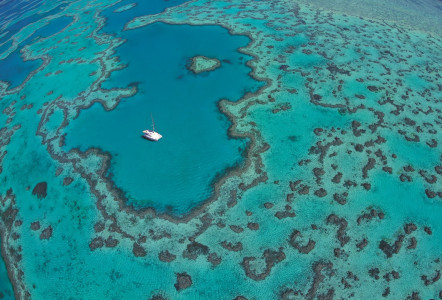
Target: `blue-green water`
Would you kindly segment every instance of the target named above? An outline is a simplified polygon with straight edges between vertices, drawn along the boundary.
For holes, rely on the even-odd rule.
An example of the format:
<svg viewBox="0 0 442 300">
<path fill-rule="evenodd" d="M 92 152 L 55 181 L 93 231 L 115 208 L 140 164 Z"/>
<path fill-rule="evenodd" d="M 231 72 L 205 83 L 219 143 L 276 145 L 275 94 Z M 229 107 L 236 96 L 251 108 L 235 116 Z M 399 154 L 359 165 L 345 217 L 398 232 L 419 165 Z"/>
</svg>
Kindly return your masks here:
<svg viewBox="0 0 442 300">
<path fill-rule="evenodd" d="M 4 1 L 0 3 L 0 199 L 0 227 L 4 264 L 0 264 L 0 292 L 5 298 L 60 299 L 441 299 L 442 170 L 441 101 L 442 38 L 441 7 L 439 1 L 412 2 L 295 0 L 265 1 L 240 0 L 233 2 L 198 0 L 192 2 L 155 0 L 142 2 L 78 0 L 74 1 Z M 196 74 L 188 69 L 194 56 L 220 60 L 220 67 Z M 142 138 L 141 131 L 150 127 L 150 113 L 163 139 L 153 143 Z"/>
<path fill-rule="evenodd" d="M 9 279 L 6 267 L 2 258 L 0 261 L 0 298 L 3 299 L 14 299 L 14 294 L 11 283 Z"/>
<path fill-rule="evenodd" d="M 7 27 L 6 34 L 0 38 L 0 43 L 6 42 L 9 39 L 15 34 L 16 34 L 24 27 L 32 23 L 45 18 L 46 17 L 53 15 L 62 10 L 68 5 L 65 4 L 69 1 L 63 2 L 65 1 L 60 1 L 60 3 L 55 7 L 48 11 L 43 11 L 40 13 L 33 13 L 28 16 L 25 15 L 30 9 L 24 9 L 20 6 L 12 8 L 11 13 L 22 15 L 23 13 L 26 17 L 16 22 L 12 20 L 9 22 L 13 23 Z M 6 6 L 13 1 L 7 1 Z M 1 8 L 7 10 L 7 8 Z"/>
<path fill-rule="evenodd" d="M 47 25 L 40 28 L 24 41 L 23 44 L 27 44 L 27 42 L 31 42 L 36 38 L 46 38 L 61 31 L 67 27 L 73 20 L 72 17 L 68 16 L 61 16 L 61 17 L 50 20 Z"/>
<path fill-rule="evenodd" d="M 135 2 L 128 0 L 124 0 L 104 10 L 99 14 L 107 19 L 104 27 L 101 29 L 105 32 L 111 34 L 118 34 L 124 29 L 124 25 L 128 22 L 135 17 L 139 16 L 155 14 L 159 13 L 163 11 L 167 8 L 182 4 L 187 1 L 183 0 L 153 1 L 145 1 Z M 127 5 L 135 5 L 135 6 L 128 8 L 118 13 L 118 9 L 120 9 L 129 6 Z"/>
<path fill-rule="evenodd" d="M 23 59 L 18 51 L 13 52 L 15 53 L 9 55 L 6 59 L 0 61 L 0 68 L 2 71 L 0 74 L 0 80 L 10 83 L 10 89 L 14 88 L 18 86 L 29 76 L 31 72 L 37 69 L 41 64 L 40 60 L 28 61 L 23 61 Z"/>
<path fill-rule="evenodd" d="M 210 184 L 228 168 L 243 163 L 241 156 L 246 144 L 244 140 L 230 139 L 227 134 L 230 123 L 217 107 L 217 102 L 222 99 L 236 101 L 249 92 L 255 92 L 263 84 L 250 78 L 248 74 L 252 70 L 245 64 L 251 57 L 237 52 L 238 48 L 247 46 L 249 39 L 245 36 L 231 36 L 226 29 L 216 26 L 181 26 L 158 23 L 152 26 L 125 32 L 123 36 L 127 41 L 117 49 L 116 55 L 129 64 L 126 69 L 114 73 L 101 87 L 124 87 L 137 82 L 138 95 L 123 100 L 114 110 L 107 113 L 99 103 L 84 111 L 66 129 L 66 149 L 78 148 L 83 151 L 91 147 L 110 152 L 113 158 L 110 172 L 116 185 L 124 191 L 129 203 L 137 207 L 153 207 L 161 213 L 168 212 L 183 216 L 214 193 Z M 190 59 L 197 55 L 204 55 L 222 60 L 222 67 L 210 73 L 196 75 L 187 69 Z M 154 117 L 157 131 L 164 136 L 160 143 L 149 142 L 142 137 L 142 131 L 151 127 L 151 112 Z"/>
</svg>

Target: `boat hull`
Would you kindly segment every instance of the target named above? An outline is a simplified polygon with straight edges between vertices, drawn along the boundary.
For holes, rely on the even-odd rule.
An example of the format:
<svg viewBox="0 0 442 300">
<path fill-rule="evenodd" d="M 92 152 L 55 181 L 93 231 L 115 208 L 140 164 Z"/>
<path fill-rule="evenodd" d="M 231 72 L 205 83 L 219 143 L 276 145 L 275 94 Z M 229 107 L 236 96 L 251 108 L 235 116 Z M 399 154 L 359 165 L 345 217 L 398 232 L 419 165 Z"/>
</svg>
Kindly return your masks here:
<svg viewBox="0 0 442 300">
<path fill-rule="evenodd" d="M 143 137 L 149 140 L 153 141 L 157 141 L 162 138 L 162 135 L 154 131 L 149 130 L 145 130 L 144 132 L 143 130 Z"/>
</svg>

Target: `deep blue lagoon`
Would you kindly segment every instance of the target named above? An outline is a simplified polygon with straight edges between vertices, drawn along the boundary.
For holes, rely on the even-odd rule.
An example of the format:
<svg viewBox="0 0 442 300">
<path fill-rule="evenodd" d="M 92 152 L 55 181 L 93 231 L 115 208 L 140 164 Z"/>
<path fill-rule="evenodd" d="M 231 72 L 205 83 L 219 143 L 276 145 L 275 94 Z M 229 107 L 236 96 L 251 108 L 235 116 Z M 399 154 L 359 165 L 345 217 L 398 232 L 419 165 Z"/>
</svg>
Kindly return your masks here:
<svg viewBox="0 0 442 300">
<path fill-rule="evenodd" d="M 137 84 L 137 93 L 134 97 L 126 98 L 112 111 L 106 112 L 101 105 L 95 104 L 89 109 L 82 111 L 66 130 L 66 149 L 79 148 L 83 151 L 93 147 L 112 154 L 112 165 L 109 171 L 116 186 L 122 189 L 129 204 L 139 208 L 154 207 L 160 213 L 168 212 L 182 216 L 212 195 L 214 180 L 228 168 L 243 163 L 242 155 L 247 141 L 229 138 L 227 132 L 231 122 L 217 108 L 217 102 L 223 99 L 237 101 L 247 93 L 255 92 L 264 84 L 249 77 L 251 70 L 245 63 L 252 58 L 237 51 L 251 41 L 245 36 L 233 36 L 224 28 L 217 26 L 206 26 L 172 25 L 158 23 L 133 31 L 125 31 L 123 36 L 127 41 L 117 49 L 116 55 L 128 65 L 125 69 L 113 73 L 101 87 L 108 88 Z M 222 63 L 220 68 L 211 72 L 196 75 L 187 69 L 191 58 L 201 54 L 219 59 Z M 151 127 L 151 114 L 153 114 L 157 130 L 164 136 L 160 143 L 151 143 L 142 138 L 141 131 Z"/>
<path fill-rule="evenodd" d="M 24 61 L 20 54 L 17 50 L 11 54 L 5 59 L 0 61 L 0 68 L 2 71 L 0 74 L 0 80 L 10 83 L 10 90 L 18 86 L 23 83 L 25 79 L 29 76 L 31 72 L 35 70 L 41 65 L 41 61 L 37 60 L 31 61 Z"/>
</svg>

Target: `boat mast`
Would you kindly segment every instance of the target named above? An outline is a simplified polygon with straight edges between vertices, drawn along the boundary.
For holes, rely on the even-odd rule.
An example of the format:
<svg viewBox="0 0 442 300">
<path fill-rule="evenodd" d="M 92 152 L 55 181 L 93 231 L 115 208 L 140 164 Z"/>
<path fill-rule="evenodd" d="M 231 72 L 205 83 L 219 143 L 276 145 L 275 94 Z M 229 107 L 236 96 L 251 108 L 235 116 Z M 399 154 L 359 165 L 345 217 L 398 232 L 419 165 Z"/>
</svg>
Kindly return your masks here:
<svg viewBox="0 0 442 300">
<path fill-rule="evenodd" d="M 151 112 L 152 125 L 154 133 L 155 131 L 154 126 L 154 122 L 153 117 Z"/>
</svg>

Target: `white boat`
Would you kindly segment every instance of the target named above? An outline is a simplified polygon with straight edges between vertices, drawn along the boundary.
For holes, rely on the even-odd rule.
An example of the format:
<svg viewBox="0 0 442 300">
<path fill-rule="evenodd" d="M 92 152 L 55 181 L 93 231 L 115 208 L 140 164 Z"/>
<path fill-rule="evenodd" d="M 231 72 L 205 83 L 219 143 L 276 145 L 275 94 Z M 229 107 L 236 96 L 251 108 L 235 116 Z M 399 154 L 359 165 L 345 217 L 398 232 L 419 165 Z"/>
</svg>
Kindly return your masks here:
<svg viewBox="0 0 442 300">
<path fill-rule="evenodd" d="M 154 121 L 151 113 L 152 125 L 153 129 L 151 130 L 148 129 L 143 131 L 143 137 L 152 141 L 157 141 L 162 138 L 162 135 L 157 132 L 155 132 L 154 123 Z"/>
</svg>

